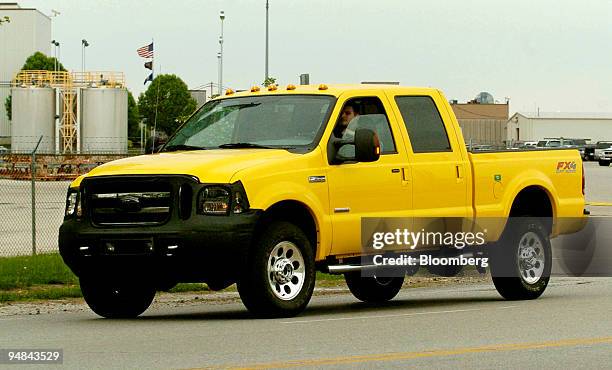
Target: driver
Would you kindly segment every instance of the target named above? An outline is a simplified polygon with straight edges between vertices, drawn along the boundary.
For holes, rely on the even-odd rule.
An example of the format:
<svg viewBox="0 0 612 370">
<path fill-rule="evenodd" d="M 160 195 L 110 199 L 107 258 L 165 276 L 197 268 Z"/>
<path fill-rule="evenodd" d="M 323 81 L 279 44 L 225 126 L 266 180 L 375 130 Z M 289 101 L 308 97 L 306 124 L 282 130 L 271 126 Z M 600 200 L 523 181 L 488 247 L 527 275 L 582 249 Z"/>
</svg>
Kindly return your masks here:
<svg viewBox="0 0 612 370">
<path fill-rule="evenodd" d="M 344 107 L 341 114 L 340 119 L 336 125 L 334 129 L 334 136 L 337 138 L 351 138 L 355 136 L 354 127 L 350 129 L 348 127 L 353 120 L 359 116 L 359 111 L 358 107 L 355 103 L 349 102 Z"/>
</svg>

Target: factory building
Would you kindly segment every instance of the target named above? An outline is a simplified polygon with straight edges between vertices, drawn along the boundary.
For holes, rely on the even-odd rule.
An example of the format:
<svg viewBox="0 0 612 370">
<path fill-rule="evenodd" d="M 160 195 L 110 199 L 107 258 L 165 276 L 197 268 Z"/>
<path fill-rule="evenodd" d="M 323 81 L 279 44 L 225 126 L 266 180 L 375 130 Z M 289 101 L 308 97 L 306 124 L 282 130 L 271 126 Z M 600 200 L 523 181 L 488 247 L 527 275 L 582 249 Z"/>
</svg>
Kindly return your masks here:
<svg viewBox="0 0 612 370">
<path fill-rule="evenodd" d="M 202 106 L 207 102 L 207 90 L 194 89 L 190 89 L 189 92 L 190 96 L 196 101 L 197 105 L 196 104 L 196 109 L 198 109 Z"/>
<path fill-rule="evenodd" d="M 499 146 L 504 145 L 506 138 L 506 126 L 509 115 L 509 106 L 508 102 L 501 104 L 496 103 L 490 93 L 482 92 L 474 99 L 466 103 L 459 103 L 455 100 L 450 101 L 451 106 L 461 128 L 466 143 L 494 145 Z"/>
<path fill-rule="evenodd" d="M 12 106 L 13 118 L 10 141 L 12 152 L 31 152 L 40 141 L 38 152 L 49 154 L 107 154 L 111 153 L 122 154 L 127 153 L 127 92 L 125 88 L 124 75 L 120 72 L 83 72 L 21 71 L 12 82 L 13 102 Z"/>
<path fill-rule="evenodd" d="M 0 2 L 0 18 L 8 17 L 10 21 L 0 25 L 0 141 L 0 145 L 8 143 L 11 129 L 9 121 L 4 108 L 4 102 L 10 94 L 10 82 L 19 71 L 28 57 L 38 51 L 48 55 L 51 51 L 51 19 L 36 9 L 20 7 L 17 3 Z"/>
<path fill-rule="evenodd" d="M 507 140 L 512 142 L 517 141 L 537 141 L 546 138 L 556 138 L 560 137 L 567 138 L 590 139 L 592 144 L 598 141 L 612 141 L 612 113 L 576 113 L 544 112 L 517 112 L 508 120 L 507 127 Z"/>
</svg>

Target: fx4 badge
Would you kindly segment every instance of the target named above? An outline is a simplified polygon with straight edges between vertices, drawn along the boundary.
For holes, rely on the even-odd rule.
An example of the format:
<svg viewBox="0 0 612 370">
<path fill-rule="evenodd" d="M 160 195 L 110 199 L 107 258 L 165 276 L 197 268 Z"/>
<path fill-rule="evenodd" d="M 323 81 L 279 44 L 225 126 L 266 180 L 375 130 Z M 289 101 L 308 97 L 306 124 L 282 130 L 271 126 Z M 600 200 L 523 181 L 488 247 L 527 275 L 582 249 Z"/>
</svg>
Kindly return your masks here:
<svg viewBox="0 0 612 370">
<path fill-rule="evenodd" d="M 561 161 L 557 163 L 556 173 L 575 173 L 577 167 L 576 162 L 572 161 L 569 162 Z"/>
</svg>

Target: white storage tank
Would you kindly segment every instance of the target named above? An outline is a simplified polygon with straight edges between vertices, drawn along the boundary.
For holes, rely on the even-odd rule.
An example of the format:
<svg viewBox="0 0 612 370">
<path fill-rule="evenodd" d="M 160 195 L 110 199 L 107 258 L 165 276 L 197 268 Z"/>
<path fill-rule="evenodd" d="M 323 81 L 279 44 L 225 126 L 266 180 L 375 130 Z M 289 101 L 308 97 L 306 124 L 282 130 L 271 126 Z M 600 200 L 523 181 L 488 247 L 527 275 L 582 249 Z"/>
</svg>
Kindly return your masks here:
<svg viewBox="0 0 612 370">
<path fill-rule="evenodd" d="M 128 115 L 127 90 L 123 88 L 99 87 L 101 88 L 85 88 L 81 90 L 81 153 L 127 153 L 128 143 Z"/>
<path fill-rule="evenodd" d="M 25 87 L 27 88 L 11 88 L 12 101 L 11 142 L 11 150 L 14 152 L 31 152 L 35 147 L 42 134 L 43 138 L 38 149 L 37 153 L 55 153 L 55 90 L 50 88 Z"/>
</svg>

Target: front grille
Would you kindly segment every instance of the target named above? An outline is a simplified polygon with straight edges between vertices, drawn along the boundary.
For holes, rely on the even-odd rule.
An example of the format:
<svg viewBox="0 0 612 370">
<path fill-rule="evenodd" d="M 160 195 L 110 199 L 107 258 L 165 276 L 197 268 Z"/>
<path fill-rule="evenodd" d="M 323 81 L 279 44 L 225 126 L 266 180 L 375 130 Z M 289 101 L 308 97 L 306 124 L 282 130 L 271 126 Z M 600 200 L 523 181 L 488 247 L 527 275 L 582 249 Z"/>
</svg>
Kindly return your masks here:
<svg viewBox="0 0 612 370">
<path fill-rule="evenodd" d="M 168 217 L 170 213 L 171 192 L 131 192 L 129 193 L 110 193 L 94 194 L 91 196 L 92 214 L 92 219 L 94 223 L 102 225 L 155 224 L 163 223 Z"/>
<path fill-rule="evenodd" d="M 173 188 L 171 182 L 158 179 L 137 179 L 133 178 L 121 179 L 114 178 L 112 182 L 107 179 L 91 180 L 83 187 L 86 201 L 85 207 L 94 225 L 105 226 L 158 225 L 164 223 L 170 218 L 172 201 Z"/>
</svg>

